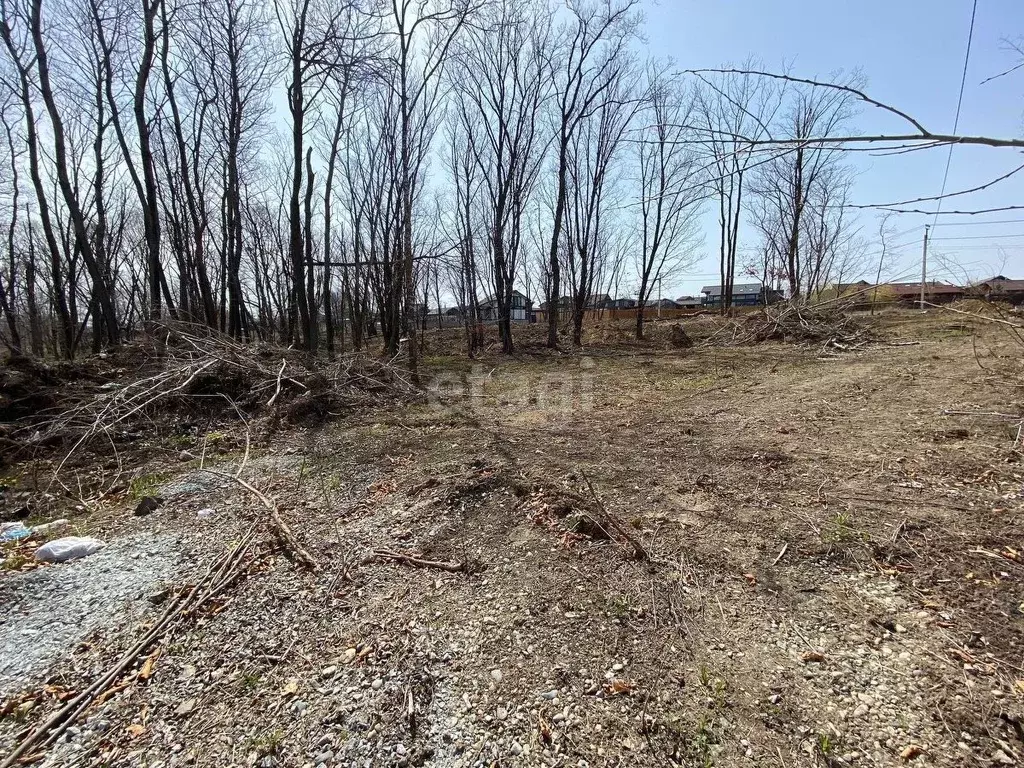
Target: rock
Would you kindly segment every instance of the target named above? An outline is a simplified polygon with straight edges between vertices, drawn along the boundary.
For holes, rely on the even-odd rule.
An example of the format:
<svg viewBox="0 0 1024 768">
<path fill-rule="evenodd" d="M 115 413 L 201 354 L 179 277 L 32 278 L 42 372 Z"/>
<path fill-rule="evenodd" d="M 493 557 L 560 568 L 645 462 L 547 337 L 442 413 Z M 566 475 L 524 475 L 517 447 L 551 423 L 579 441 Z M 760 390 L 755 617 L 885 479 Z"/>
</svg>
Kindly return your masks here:
<svg viewBox="0 0 1024 768">
<path fill-rule="evenodd" d="M 343 657 L 345 663 L 350 663 L 356 658 L 357 652 L 356 648 L 352 647 L 346 650 Z"/>
<path fill-rule="evenodd" d="M 380 690 L 383 686 L 383 681 L 381 678 L 377 678 L 372 681 L 371 688 L 374 690 Z"/>
<path fill-rule="evenodd" d="M 517 756 L 521 755 L 523 751 L 523 747 L 518 743 L 514 741 L 510 748 L 513 755 Z"/>
<path fill-rule="evenodd" d="M 406 753 L 406 748 L 403 743 L 398 743 L 395 747 L 395 752 L 400 756 L 404 756 Z"/>
<path fill-rule="evenodd" d="M 135 509 L 134 514 L 137 516 L 143 516 L 148 515 L 156 511 L 163 504 L 164 499 L 160 497 L 144 496 L 140 500 Z"/>
<path fill-rule="evenodd" d="M 338 668 L 336 665 L 331 665 L 321 670 L 320 675 L 321 678 L 328 678 L 333 676 L 337 672 Z"/>
<path fill-rule="evenodd" d="M 185 716 L 191 713 L 195 709 L 197 702 L 195 698 L 189 698 L 179 703 L 179 704 L 174 711 L 175 715 L 180 716 Z"/>
<path fill-rule="evenodd" d="M 31 531 L 33 535 L 44 535 L 65 529 L 70 526 L 70 520 L 63 518 L 37 525 L 32 527 Z"/>
<path fill-rule="evenodd" d="M 501 683 L 503 679 L 503 673 L 498 669 L 494 669 L 490 671 L 490 675 L 495 683 Z"/>
<path fill-rule="evenodd" d="M 853 711 L 853 716 L 858 718 L 866 715 L 870 711 L 870 707 L 866 704 L 862 703 Z"/>
<path fill-rule="evenodd" d="M 186 462 L 194 459 L 195 458 L 190 452 L 186 450 L 182 450 L 178 456 L 178 460 L 182 462 Z"/>
<path fill-rule="evenodd" d="M 999 765 L 1015 765 L 1015 760 L 1004 752 L 1003 750 L 997 750 L 992 756 L 992 762 Z"/>
<path fill-rule="evenodd" d="M 317 754 L 314 759 L 314 762 L 318 764 L 325 764 L 331 762 L 334 758 L 334 752 L 330 750 L 326 750 Z"/>
<path fill-rule="evenodd" d="M 213 517 L 216 513 L 216 510 L 212 508 L 204 508 L 197 511 L 197 518 L 201 519 L 205 519 Z"/>
</svg>

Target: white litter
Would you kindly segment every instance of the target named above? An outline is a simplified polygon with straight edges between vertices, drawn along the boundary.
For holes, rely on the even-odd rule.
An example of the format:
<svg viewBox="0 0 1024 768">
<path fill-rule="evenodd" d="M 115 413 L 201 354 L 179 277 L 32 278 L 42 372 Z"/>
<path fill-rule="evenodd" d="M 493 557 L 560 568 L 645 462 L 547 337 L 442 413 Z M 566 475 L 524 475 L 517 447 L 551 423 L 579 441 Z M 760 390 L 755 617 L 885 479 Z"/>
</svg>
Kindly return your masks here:
<svg viewBox="0 0 1024 768">
<path fill-rule="evenodd" d="M 35 557 L 39 561 L 51 563 L 61 563 L 91 555 L 105 547 L 106 543 L 98 539 L 87 537 L 70 536 L 54 540 L 43 545 L 36 550 Z"/>
<path fill-rule="evenodd" d="M 33 535 L 41 535 L 55 532 L 67 528 L 70 524 L 70 520 L 62 518 L 34 526 L 30 529 Z"/>
</svg>

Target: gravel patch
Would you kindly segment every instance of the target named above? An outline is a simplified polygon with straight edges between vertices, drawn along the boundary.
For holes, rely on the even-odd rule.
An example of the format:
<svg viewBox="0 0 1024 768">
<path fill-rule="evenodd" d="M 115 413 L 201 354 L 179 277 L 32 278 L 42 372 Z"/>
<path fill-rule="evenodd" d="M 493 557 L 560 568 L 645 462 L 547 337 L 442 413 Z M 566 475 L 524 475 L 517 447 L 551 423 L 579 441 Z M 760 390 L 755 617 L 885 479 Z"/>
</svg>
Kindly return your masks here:
<svg viewBox="0 0 1024 768">
<path fill-rule="evenodd" d="M 80 640 L 95 629 L 111 625 L 146 609 L 145 597 L 156 583 L 172 576 L 178 563 L 177 536 L 132 536 L 115 541 L 96 554 L 69 563 L 40 568 L 0 580 L 0 696 L 6 696 L 25 687 L 31 679 L 42 677 L 52 664 L 69 654 Z"/>
</svg>

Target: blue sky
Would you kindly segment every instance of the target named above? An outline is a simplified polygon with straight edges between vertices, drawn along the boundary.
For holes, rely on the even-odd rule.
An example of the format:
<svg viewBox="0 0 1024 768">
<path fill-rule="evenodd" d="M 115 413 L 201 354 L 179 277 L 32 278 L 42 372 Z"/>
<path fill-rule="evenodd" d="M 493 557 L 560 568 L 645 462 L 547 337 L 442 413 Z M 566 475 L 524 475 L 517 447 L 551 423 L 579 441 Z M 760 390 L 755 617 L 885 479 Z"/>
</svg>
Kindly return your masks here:
<svg viewBox="0 0 1024 768">
<path fill-rule="evenodd" d="M 662 0 L 646 0 L 646 46 L 654 56 L 671 56 L 680 69 L 740 63 L 750 55 L 760 58 L 768 69 L 780 70 L 788 62 L 794 75 L 824 79 L 834 71 L 859 69 L 867 79 L 869 95 L 904 110 L 934 132 L 952 131 L 972 9 L 970 0 Z M 1024 36 L 1024 2 L 1020 0 L 979 0 L 958 133 L 1005 137 L 1024 136 L 1024 70 L 981 86 L 981 81 L 1012 66 L 1016 59 L 1001 41 Z M 979 217 L 942 217 L 932 231 L 932 279 L 959 279 L 963 271 L 976 278 L 998 271 L 1024 279 L 1024 210 Z M 893 158 L 856 153 L 858 174 L 853 197 L 858 204 L 894 201 L 939 194 L 948 149 L 942 148 Z M 982 184 L 1024 163 L 1020 152 L 1009 149 L 957 147 L 953 152 L 946 193 Z M 714 282 L 718 267 L 717 233 L 710 218 L 701 260 L 689 274 L 664 285 L 665 295 L 697 292 L 702 285 Z M 905 244 L 895 276 L 919 280 L 922 225 L 933 222 L 931 216 L 903 215 L 892 219 Z M 943 202 L 946 210 L 1024 204 L 1024 172 L 992 189 Z M 905 123 L 867 105 L 854 124 L 859 133 L 909 132 Z M 877 216 L 868 210 L 859 217 L 866 237 L 877 240 Z M 741 246 L 754 244 L 753 234 L 748 232 Z M 941 262 L 957 263 L 956 269 L 942 269 Z"/>
</svg>

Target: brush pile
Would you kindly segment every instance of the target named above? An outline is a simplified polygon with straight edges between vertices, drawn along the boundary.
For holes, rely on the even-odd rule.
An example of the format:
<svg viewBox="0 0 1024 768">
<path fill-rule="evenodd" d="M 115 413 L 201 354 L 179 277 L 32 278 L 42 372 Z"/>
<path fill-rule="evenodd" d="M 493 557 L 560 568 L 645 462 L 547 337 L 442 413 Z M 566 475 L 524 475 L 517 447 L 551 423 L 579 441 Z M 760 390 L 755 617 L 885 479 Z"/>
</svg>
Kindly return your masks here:
<svg viewBox="0 0 1024 768">
<path fill-rule="evenodd" d="M 787 302 L 769 306 L 756 313 L 737 318 L 732 325 L 732 344 L 754 344 L 772 341 L 821 345 L 822 352 L 837 351 L 847 351 L 862 347 L 871 340 L 869 333 L 847 313 L 840 304 L 807 305 Z"/>
<path fill-rule="evenodd" d="M 33 369 L 31 378 L 47 385 L 34 398 L 46 406 L 27 416 L 9 407 L 7 435 L 38 445 L 85 441 L 101 434 L 105 439 L 128 434 L 168 413 L 176 418 L 221 412 L 231 419 L 265 415 L 292 423 L 319 421 L 355 409 L 414 399 L 419 393 L 400 368 L 362 352 L 343 355 L 329 362 L 318 361 L 304 353 L 267 344 L 243 344 L 222 335 L 196 331 L 185 325 L 162 327 L 158 340 L 153 336 L 83 364 L 89 372 L 50 366 L 41 372 Z M 8 374 L 16 388 L 0 387 L 0 398 L 21 395 L 25 374 Z"/>
</svg>

